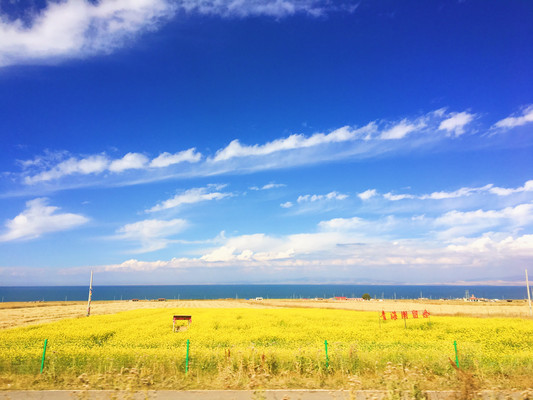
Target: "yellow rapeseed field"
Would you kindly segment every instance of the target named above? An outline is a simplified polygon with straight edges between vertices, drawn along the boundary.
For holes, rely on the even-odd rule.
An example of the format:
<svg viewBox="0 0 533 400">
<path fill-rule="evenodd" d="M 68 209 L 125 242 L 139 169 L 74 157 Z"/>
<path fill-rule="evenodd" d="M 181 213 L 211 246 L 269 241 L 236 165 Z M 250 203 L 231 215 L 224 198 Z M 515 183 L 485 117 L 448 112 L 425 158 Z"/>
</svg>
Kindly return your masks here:
<svg viewBox="0 0 533 400">
<path fill-rule="evenodd" d="M 307 309 L 165 309 L 134 310 L 111 315 L 92 316 L 0 331 L 0 388 L 81 386 L 98 388 L 127 387 L 196 388 L 302 387 L 389 387 L 392 380 L 411 380 L 421 387 L 442 389 L 457 386 L 459 372 L 449 363 L 456 360 L 453 343 L 457 342 L 460 369 L 481 385 L 493 387 L 531 387 L 533 372 L 533 320 L 519 319 L 449 317 L 413 318 L 410 312 L 406 328 L 402 319 L 380 321 L 376 312 L 361 312 L 341 310 Z M 183 320 L 178 332 L 172 332 L 172 317 L 176 314 L 192 315 L 191 327 Z M 45 338 L 48 344 L 43 374 L 39 373 Z M 189 340 L 189 372 L 185 374 L 187 341 Z M 326 339 L 328 343 L 328 358 L 325 349 Z"/>
</svg>

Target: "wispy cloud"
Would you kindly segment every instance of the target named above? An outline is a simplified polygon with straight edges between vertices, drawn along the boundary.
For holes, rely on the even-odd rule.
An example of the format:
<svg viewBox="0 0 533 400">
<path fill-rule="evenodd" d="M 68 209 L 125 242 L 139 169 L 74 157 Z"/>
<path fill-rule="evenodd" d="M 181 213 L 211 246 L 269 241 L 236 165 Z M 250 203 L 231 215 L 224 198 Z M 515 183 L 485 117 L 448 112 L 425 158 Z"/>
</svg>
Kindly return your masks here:
<svg viewBox="0 0 533 400">
<path fill-rule="evenodd" d="M 319 16 L 331 11 L 354 11 L 355 7 L 340 3 L 335 5 L 323 0 L 200 0 L 102 0 L 95 2 L 84 0 L 76 0 L 54 1 L 48 0 L 40 11 L 31 13 L 25 21 L 11 19 L 6 15 L 0 15 L 0 67 L 14 64 L 46 62 L 74 58 L 86 57 L 94 54 L 109 53 L 129 42 L 136 36 L 146 31 L 157 29 L 161 24 L 171 19 L 178 11 L 188 13 L 218 16 L 224 18 L 243 18 L 251 16 L 264 16 L 278 18 L 299 14 Z"/>
<path fill-rule="evenodd" d="M 51 168 L 32 175 L 31 174 L 24 177 L 24 182 L 31 185 L 38 182 L 42 182 L 60 179 L 65 176 L 77 174 L 83 175 L 98 174 L 104 171 L 109 167 L 110 161 L 105 155 L 92 155 L 85 158 L 77 159 L 79 158 L 72 157 L 60 162 Z M 37 159 L 22 162 L 23 166 L 27 168 L 36 166 L 40 167 L 43 163 L 43 156 Z"/>
<path fill-rule="evenodd" d="M 523 186 L 515 188 L 503 188 L 494 186 L 490 187 L 489 191 L 494 194 L 501 196 L 507 196 L 515 193 L 528 192 L 532 192 L 533 190 L 533 180 L 527 180 Z"/>
<path fill-rule="evenodd" d="M 499 196 L 508 196 L 512 194 L 533 191 L 533 180 L 527 180 L 523 186 L 512 188 L 505 188 L 494 186 L 494 184 L 490 184 L 480 187 L 463 187 L 453 191 L 438 191 L 426 194 L 418 194 L 420 195 L 403 193 L 396 194 L 389 192 L 382 195 L 382 197 L 390 201 L 397 201 L 409 199 L 424 200 L 440 200 L 467 197 L 477 194 L 491 194 Z M 380 194 L 375 189 L 369 189 L 357 195 L 362 199 L 367 200 Z"/>
<path fill-rule="evenodd" d="M 32 160 L 26 160 L 18 162 L 23 167 L 24 183 L 30 185 L 57 180 L 69 176 L 99 175 L 105 172 L 111 172 L 115 174 L 119 174 L 129 170 L 141 170 L 152 171 L 185 162 L 190 163 L 197 163 L 201 158 L 201 154 L 197 153 L 195 149 L 190 149 L 173 154 L 164 152 L 150 161 L 146 155 L 139 153 L 127 153 L 123 157 L 116 159 L 112 159 L 106 154 L 99 154 L 82 157 L 75 157 L 69 156 L 67 152 L 51 153 L 49 152 Z M 69 157 L 63 160 L 65 156 Z"/>
<path fill-rule="evenodd" d="M 346 126 L 339 128 L 328 134 L 321 133 L 317 133 L 307 137 L 301 134 L 293 134 L 286 138 L 279 139 L 260 145 L 242 145 L 237 139 L 232 141 L 228 146 L 218 151 L 212 161 L 223 161 L 236 158 L 255 156 L 264 156 L 279 152 L 314 147 L 325 144 L 345 142 L 366 136 L 375 131 L 375 124 L 371 123 L 362 128 L 353 128 Z"/>
<path fill-rule="evenodd" d="M 362 201 L 367 200 L 377 195 L 377 191 L 374 189 L 370 189 L 358 194 L 358 196 Z"/>
<path fill-rule="evenodd" d="M 324 201 L 337 200 L 344 200 L 348 198 L 349 196 L 345 194 L 339 193 L 335 191 L 322 195 L 323 194 L 316 195 L 318 194 L 309 195 L 311 194 L 301 195 L 297 198 L 297 203 L 303 203 Z"/>
<path fill-rule="evenodd" d="M 533 105 L 528 105 L 521 110 L 521 112 L 503 119 L 495 123 L 493 127 L 503 129 L 508 129 L 524 125 L 533 122 Z"/>
<path fill-rule="evenodd" d="M 416 196 L 409 194 L 393 194 L 389 192 L 390 193 L 386 193 L 382 196 L 386 199 L 392 201 L 397 201 L 407 199 L 412 199 L 416 198 Z"/>
<path fill-rule="evenodd" d="M 380 136 L 381 139 L 389 140 L 394 139 L 402 139 L 410 133 L 425 127 L 425 123 L 421 121 L 414 123 L 409 122 L 406 118 L 399 123 L 383 131 Z"/>
<path fill-rule="evenodd" d="M 22 181 L 27 185 L 36 185 L 40 183 L 47 183 L 47 189 L 62 188 L 62 179 L 69 179 L 64 186 L 71 187 L 109 184 L 114 185 L 135 184 L 179 177 L 195 177 L 242 173 L 293 167 L 347 159 L 363 159 L 381 156 L 385 154 L 434 148 L 435 144 L 453 140 L 461 132 L 465 129 L 467 119 L 475 114 L 465 113 L 447 113 L 443 108 L 412 119 L 404 118 L 398 122 L 383 120 L 370 122 L 362 127 L 343 126 L 328 133 L 316 133 L 309 135 L 295 134 L 260 144 L 244 145 L 237 138 L 210 156 L 204 156 L 194 148 L 176 152 L 164 152 L 152 158 L 146 154 L 132 152 L 114 159 L 103 153 L 91 155 L 73 156 L 65 152 L 49 153 L 31 160 L 20 161 Z M 261 188 L 266 189 L 279 187 L 279 184 L 272 183 Z M 51 182 L 58 182 L 55 186 L 51 186 Z M 445 128 L 439 129 L 443 123 Z"/>
<path fill-rule="evenodd" d="M 226 185 L 208 185 L 207 187 L 193 188 L 180 193 L 169 199 L 164 201 L 145 211 L 150 213 L 175 208 L 185 204 L 192 204 L 205 201 L 218 200 L 233 196 L 233 194 L 228 192 L 220 192 Z"/>
<path fill-rule="evenodd" d="M 202 157 L 201 153 L 196 152 L 196 148 L 192 148 L 187 150 L 171 154 L 167 152 L 162 153 L 157 157 L 153 159 L 150 163 L 150 167 L 158 168 L 162 168 L 177 164 L 184 162 L 195 163 L 200 161 Z"/>
<path fill-rule="evenodd" d="M 188 225 L 186 220 L 182 219 L 163 220 L 153 219 L 149 219 L 125 225 L 117 230 L 117 235 L 113 238 L 124 240 L 138 242 L 142 245 L 135 253 L 151 252 L 165 248 L 172 241 L 168 237 L 182 232 Z"/>
<path fill-rule="evenodd" d="M 5 225 L 7 231 L 0 236 L 0 241 L 27 240 L 37 238 L 44 234 L 54 232 L 68 230 L 86 223 L 90 220 L 82 215 L 70 213 L 58 213 L 59 208 L 54 206 L 47 205 L 47 199 L 43 198 L 37 198 L 26 202 L 26 209 L 14 218 L 7 221 Z"/>
<path fill-rule="evenodd" d="M 256 186 L 250 187 L 250 190 L 258 191 L 263 190 L 269 190 L 271 189 L 284 187 L 287 185 L 283 184 L 279 184 L 271 182 L 271 183 L 263 185 L 262 187 Z"/>
</svg>

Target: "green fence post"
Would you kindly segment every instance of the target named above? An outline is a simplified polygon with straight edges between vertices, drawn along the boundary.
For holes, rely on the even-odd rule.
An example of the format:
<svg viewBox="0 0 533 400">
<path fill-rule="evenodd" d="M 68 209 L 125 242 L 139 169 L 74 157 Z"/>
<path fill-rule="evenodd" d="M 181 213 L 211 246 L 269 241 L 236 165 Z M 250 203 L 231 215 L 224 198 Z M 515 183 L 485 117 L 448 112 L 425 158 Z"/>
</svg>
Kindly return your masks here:
<svg viewBox="0 0 533 400">
<path fill-rule="evenodd" d="M 329 369 L 329 365 L 328 348 L 328 344 L 326 339 L 325 342 L 325 348 L 326 364 L 326 368 Z"/>
<path fill-rule="evenodd" d="M 40 373 L 42 374 L 44 366 L 46 352 L 47 344 L 47 339 L 45 339 L 44 344 L 43 353 L 42 357 Z"/>
<path fill-rule="evenodd" d="M 186 358 L 185 372 L 186 374 L 188 373 L 189 365 L 189 339 L 187 339 L 187 343 Z"/>
<path fill-rule="evenodd" d="M 457 343 L 458 342 L 454 341 L 455 355 L 455 359 L 456 365 L 459 369 L 458 351 L 457 350 Z"/>
</svg>

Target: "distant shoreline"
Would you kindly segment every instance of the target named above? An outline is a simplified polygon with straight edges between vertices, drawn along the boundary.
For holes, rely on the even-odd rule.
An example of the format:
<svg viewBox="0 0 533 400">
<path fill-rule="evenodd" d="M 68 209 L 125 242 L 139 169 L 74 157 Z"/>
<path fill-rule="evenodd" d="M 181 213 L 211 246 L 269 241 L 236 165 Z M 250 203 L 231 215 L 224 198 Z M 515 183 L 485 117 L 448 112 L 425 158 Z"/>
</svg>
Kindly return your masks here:
<svg viewBox="0 0 533 400">
<path fill-rule="evenodd" d="M 466 286 L 452 285 L 317 285 L 261 284 L 245 285 L 99 285 L 96 279 L 93 289 L 93 300 L 107 301 L 112 300 L 128 300 L 132 299 L 147 300 L 162 298 L 176 300 L 185 299 L 196 300 L 233 299 L 252 299 L 259 297 L 266 299 L 301 299 L 345 297 L 350 298 L 361 298 L 363 294 L 368 293 L 372 298 L 387 299 L 416 299 L 420 298 L 435 299 L 460 299 L 474 295 L 478 298 L 493 299 L 527 299 L 527 292 L 525 286 L 494 286 L 472 285 Z M 85 301 L 88 296 L 88 285 L 86 286 L 0 286 L 0 302 L 35 301 Z"/>
</svg>

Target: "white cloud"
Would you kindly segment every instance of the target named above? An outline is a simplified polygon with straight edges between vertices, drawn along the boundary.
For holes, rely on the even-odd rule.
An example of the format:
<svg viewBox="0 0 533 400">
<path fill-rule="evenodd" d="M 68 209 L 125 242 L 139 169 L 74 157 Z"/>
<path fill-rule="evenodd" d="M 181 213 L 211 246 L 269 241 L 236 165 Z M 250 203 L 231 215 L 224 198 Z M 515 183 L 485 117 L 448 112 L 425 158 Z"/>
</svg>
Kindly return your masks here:
<svg viewBox="0 0 533 400">
<path fill-rule="evenodd" d="M 7 16 L 0 16 L 0 66 L 22 63 L 27 63 L 84 56 L 99 53 L 107 53 L 120 46 L 137 33 L 157 27 L 160 22 L 172 16 L 175 8 L 172 2 L 164 0 L 104 0 L 94 3 L 84 0 L 66 0 L 59 2 L 47 2 L 47 6 L 36 15 L 32 15 L 29 27 L 20 20 L 10 21 Z"/>
<path fill-rule="evenodd" d="M 357 217 L 350 218 L 335 218 L 330 220 L 324 221 L 319 222 L 319 228 L 329 231 L 329 230 L 334 231 L 349 231 L 354 229 L 358 229 L 367 224 L 365 220 L 361 218 Z"/>
<path fill-rule="evenodd" d="M 284 187 L 287 185 L 283 184 L 270 183 L 265 185 L 261 187 L 255 186 L 249 188 L 252 190 L 258 191 L 261 190 L 268 190 L 276 188 Z"/>
<path fill-rule="evenodd" d="M 203 255 L 196 258 L 176 258 L 166 261 L 145 262 L 132 259 L 120 264 L 101 266 L 94 269 L 105 271 L 153 271 L 158 269 L 205 268 L 230 267 L 235 270 L 268 267 L 278 274 L 285 270 L 298 270 L 305 268 L 331 273 L 336 268 L 341 268 L 344 273 L 348 273 L 350 268 L 358 269 L 360 275 L 360 268 L 391 268 L 388 272 L 400 267 L 404 274 L 407 268 L 416 268 L 420 272 L 431 269 L 433 275 L 443 270 L 447 276 L 455 270 L 459 276 L 464 276 L 465 268 L 478 268 L 477 277 L 483 269 L 506 265 L 508 270 L 522 271 L 523 260 L 533 258 L 533 235 L 514 236 L 488 235 L 467 239 L 463 238 L 461 243 L 445 245 L 425 241 L 400 239 L 392 241 L 380 240 L 353 243 L 353 233 L 321 232 L 320 233 L 291 235 L 276 238 L 261 234 L 241 236 L 229 239 L 222 246 L 207 250 Z M 384 276 L 376 269 L 372 269 L 372 276 Z"/>
<path fill-rule="evenodd" d="M 294 206 L 294 204 L 292 202 L 288 201 L 279 205 L 283 208 L 290 208 Z"/>
<path fill-rule="evenodd" d="M 62 154 L 56 155 L 47 160 L 43 157 L 19 162 L 23 170 L 21 174 L 23 181 L 28 184 L 58 180 L 66 176 L 78 175 L 79 180 L 86 179 L 85 185 L 100 185 L 104 182 L 117 185 L 132 184 L 155 181 L 175 177 L 195 177 L 266 170 L 313 164 L 335 160 L 369 158 L 391 152 L 410 151 L 445 140 L 452 140 L 444 134 L 438 134 L 440 122 L 452 116 L 441 109 L 423 115 L 412 120 L 404 119 L 399 122 L 392 122 L 384 120 L 371 122 L 361 128 L 345 126 L 327 133 L 317 133 L 307 136 L 299 133 L 261 144 L 243 145 L 237 138 L 228 145 L 216 151 L 214 155 L 203 158 L 194 148 L 175 153 L 164 152 L 151 160 L 141 153 L 129 153 L 118 159 L 111 159 L 103 154 L 63 159 L 69 155 Z M 89 177 L 85 178 L 81 176 L 102 174 L 107 171 L 114 172 L 101 178 Z M 73 180 L 64 183 L 79 187 L 85 184 Z M 279 187 L 279 184 L 272 183 L 263 187 L 265 189 Z M 172 168 L 173 164 L 187 162 L 179 168 Z M 120 176 L 123 171 L 130 171 L 128 175 Z M 168 168 L 163 172 L 158 170 Z"/>
<path fill-rule="evenodd" d="M 284 187 L 287 185 L 283 184 L 270 183 L 265 185 L 262 188 L 262 190 L 267 190 L 277 188 Z"/>
<path fill-rule="evenodd" d="M 47 199 L 43 198 L 37 198 L 26 202 L 26 209 L 12 220 L 8 220 L 5 225 L 8 231 L 0 236 L 0 241 L 25 240 L 37 238 L 46 233 L 68 230 L 86 223 L 89 221 L 85 216 L 77 214 L 67 213 L 58 213 L 59 207 L 47 206 Z"/>
<path fill-rule="evenodd" d="M 387 193 L 383 195 L 384 198 L 391 201 L 395 201 L 407 199 L 430 200 L 439 200 L 473 196 L 475 194 L 481 194 L 488 193 L 500 196 L 508 196 L 515 193 L 528 192 L 533 191 L 533 180 L 527 180 L 523 186 L 515 188 L 507 188 L 495 187 L 492 183 L 481 187 L 463 187 L 454 191 L 443 191 L 433 192 L 429 194 L 416 195 L 410 194 L 397 194 Z"/>
<path fill-rule="evenodd" d="M 513 230 L 517 228 L 527 226 L 533 223 L 533 204 L 529 203 L 518 205 L 514 207 L 509 207 L 499 210 L 484 210 L 480 209 L 473 211 L 466 211 L 466 212 L 454 210 L 450 211 L 435 219 L 434 224 L 437 227 L 450 227 L 447 229 L 438 233 L 441 238 L 454 238 L 466 235 L 474 234 L 480 232 L 485 232 L 490 229 L 509 229 Z"/>
<path fill-rule="evenodd" d="M 142 247 L 136 252 L 140 253 L 149 252 L 165 248 L 171 241 L 167 239 L 167 237 L 181 232 L 187 227 L 187 221 L 180 219 L 165 220 L 151 219 L 144 220 L 125 225 L 117 230 L 117 236 L 114 238 L 135 241 L 139 241 Z"/>
<path fill-rule="evenodd" d="M 200 161 L 202 157 L 201 153 L 196 152 L 195 147 L 190 149 L 173 154 L 166 152 L 162 153 L 151 161 L 149 166 L 155 168 L 161 168 L 180 163 L 185 162 L 195 163 Z"/>
<path fill-rule="evenodd" d="M 358 196 L 361 200 L 365 201 L 377 195 L 377 191 L 374 189 L 370 189 L 358 194 Z"/>
<path fill-rule="evenodd" d="M 514 188 L 491 187 L 489 191 L 494 194 L 501 196 L 507 196 L 516 193 L 533 191 L 533 180 L 529 180 L 525 182 L 525 183 L 522 187 Z"/>
<path fill-rule="evenodd" d="M 106 170 L 110 164 L 110 160 L 104 155 L 93 155 L 88 157 L 79 159 L 72 157 L 59 163 L 54 167 L 31 176 L 26 176 L 24 180 L 26 184 L 33 184 L 58 179 L 64 176 L 76 174 L 80 174 L 84 175 L 91 174 L 97 174 Z M 30 163 L 26 163 L 27 167 L 32 165 Z M 41 161 L 36 161 L 35 163 L 39 163 Z"/>
<path fill-rule="evenodd" d="M 533 122 L 533 105 L 529 105 L 522 110 L 522 114 L 518 116 L 510 116 L 495 123 L 493 127 L 506 129 L 513 128 L 519 126 L 525 125 L 525 124 Z"/>
<path fill-rule="evenodd" d="M 20 20 L 10 20 L 8 16 L 0 15 L 0 67 L 12 64 L 46 62 L 71 58 L 79 58 L 102 53 L 109 53 L 122 46 L 140 33 L 158 28 L 162 23 L 174 17 L 177 11 L 206 15 L 213 15 L 225 18 L 235 17 L 264 16 L 280 18 L 300 13 L 316 16 L 335 10 L 352 12 L 356 7 L 340 4 L 335 5 L 323 0 L 194 0 L 101 0 L 97 2 L 91 2 L 87 0 L 75 0 L 53 1 L 48 0 L 45 8 L 36 13 L 30 14 L 28 24 Z"/>
<path fill-rule="evenodd" d="M 501 210 L 491 210 L 485 211 L 481 209 L 473 211 L 462 212 L 456 210 L 448 212 L 435 220 L 436 225 L 447 225 L 451 226 L 464 225 L 469 225 L 474 224 L 479 221 L 488 221 L 492 224 L 498 223 L 502 220 L 509 220 L 515 224 L 520 225 L 525 225 L 533 222 L 533 204 L 521 204 L 514 207 L 508 207 Z"/>
<path fill-rule="evenodd" d="M 475 193 L 487 192 L 492 188 L 493 184 L 489 184 L 482 187 L 474 188 L 464 187 L 452 192 L 440 191 L 429 194 L 418 196 L 418 198 L 423 200 L 428 199 L 436 199 L 434 200 L 446 199 L 462 197 L 466 197 L 471 195 Z"/>
<path fill-rule="evenodd" d="M 208 185 L 207 187 L 195 188 L 187 190 L 186 191 L 160 203 L 150 209 L 146 210 L 146 212 L 155 212 L 178 207 L 184 204 L 192 204 L 205 201 L 215 200 L 219 200 L 224 198 L 233 196 L 232 193 L 217 191 L 225 187 L 225 185 Z"/>
<path fill-rule="evenodd" d="M 123 158 L 112 161 L 109 166 L 109 170 L 112 172 L 122 172 L 126 170 L 135 169 L 141 169 L 145 168 L 148 162 L 148 158 L 142 154 L 138 153 L 127 153 Z"/>
<path fill-rule="evenodd" d="M 337 9 L 349 11 L 354 11 L 356 7 L 352 7 L 339 2 L 337 6 L 333 6 L 332 3 L 320 0 L 250 0 L 246 1 L 238 0 L 204 0 L 200 1 L 192 0 L 183 0 L 179 2 L 181 8 L 189 12 L 195 12 L 201 14 L 207 14 L 225 17 L 237 17 L 241 18 L 260 15 L 278 18 L 285 17 L 299 13 L 308 14 L 312 16 L 319 16 L 324 14 L 328 11 Z"/>
<path fill-rule="evenodd" d="M 425 126 L 423 123 L 416 124 L 410 123 L 405 119 L 399 123 L 388 129 L 382 132 L 380 136 L 381 138 L 386 140 L 393 139 L 402 139 L 408 134 Z"/>
<path fill-rule="evenodd" d="M 533 234 L 518 235 L 507 231 L 509 227 L 533 223 L 533 204 L 525 204 L 500 210 L 452 211 L 435 218 L 420 215 L 399 219 L 389 216 L 374 220 L 357 217 L 347 218 L 335 218 L 318 223 L 316 232 L 273 236 L 262 233 L 229 237 L 222 235 L 212 242 L 216 246 L 200 249 L 195 257 L 149 262 L 129 260 L 121 264 L 99 267 L 107 271 L 151 271 L 158 269 L 231 267 L 237 271 L 258 268 L 274 271 L 278 274 L 285 270 L 297 271 L 304 267 L 308 271 L 343 271 L 347 274 L 350 268 L 387 268 L 387 272 L 397 269 L 414 268 L 427 274 L 430 269 L 432 274 L 439 270 L 448 277 L 454 267 L 461 277 L 466 268 L 491 269 L 506 265 L 507 270 L 521 268 L 524 261 L 533 258 Z M 405 225 L 422 226 L 423 236 L 411 236 L 412 230 Z M 504 228 L 502 232 L 485 231 L 499 226 Z M 464 237 L 465 233 L 470 234 L 480 232 L 478 236 Z M 449 229 L 459 227 L 456 231 L 449 235 Z M 430 231 L 432 227 L 445 230 Z"/>
<path fill-rule="evenodd" d="M 389 192 L 390 193 L 386 193 L 382 196 L 386 199 L 392 201 L 397 201 L 407 199 L 412 199 L 416 198 L 416 196 L 408 194 L 399 194 L 395 195 Z"/>
<path fill-rule="evenodd" d="M 469 123 L 475 118 L 475 114 L 471 114 L 467 112 L 461 112 L 459 113 L 452 113 L 450 117 L 442 121 L 439 126 L 438 130 L 445 130 L 458 136 L 464 133 L 464 127 Z"/>
<path fill-rule="evenodd" d="M 340 128 L 328 134 L 320 133 L 316 133 L 308 137 L 301 134 L 295 134 L 260 145 L 256 144 L 251 146 L 243 145 L 237 139 L 232 141 L 228 146 L 222 149 L 218 150 L 213 160 L 216 161 L 223 161 L 238 157 L 261 156 L 267 155 L 278 152 L 313 147 L 323 144 L 336 143 L 348 141 L 363 137 L 363 135 L 369 134 L 375 130 L 375 124 L 371 123 L 364 127 L 356 129 L 346 126 Z"/>
<path fill-rule="evenodd" d="M 461 244 L 452 244 L 447 247 L 450 250 L 461 253 L 470 253 L 474 255 L 478 255 L 484 253 L 493 257 L 497 255 L 499 259 L 502 255 L 511 255 L 515 257 L 520 256 L 533 256 L 533 235 L 529 234 L 515 238 L 511 236 L 506 236 L 502 239 L 498 239 L 490 235 L 485 235 L 481 237 L 471 238 L 467 239 L 463 238 Z"/>
<path fill-rule="evenodd" d="M 65 160 L 57 162 L 57 160 L 62 158 L 69 153 L 58 153 L 48 154 L 44 157 L 37 157 L 32 160 L 25 160 L 19 162 L 26 171 L 31 171 L 24 178 L 24 183 L 30 185 L 42 182 L 57 180 L 66 176 L 75 175 L 88 175 L 92 174 L 96 175 L 108 171 L 115 173 L 120 173 L 127 170 L 138 169 L 146 170 L 149 168 L 164 168 L 176 164 L 184 162 L 195 163 L 200 161 L 202 156 L 194 148 L 172 154 L 165 152 L 161 154 L 149 162 L 148 158 L 144 155 L 139 153 L 127 153 L 121 158 L 112 160 L 106 154 L 99 154 L 82 157 L 70 157 Z M 32 174 L 33 170 L 43 168 L 42 171 Z M 50 167 L 49 165 L 56 162 L 58 163 Z"/>
<path fill-rule="evenodd" d="M 302 195 L 297 198 L 297 202 L 299 203 L 312 202 L 324 201 L 333 200 L 344 200 L 348 198 L 349 197 L 348 195 L 339 193 L 335 191 L 334 191 L 324 195 L 312 195 L 306 194 L 308 195 Z"/>
</svg>

